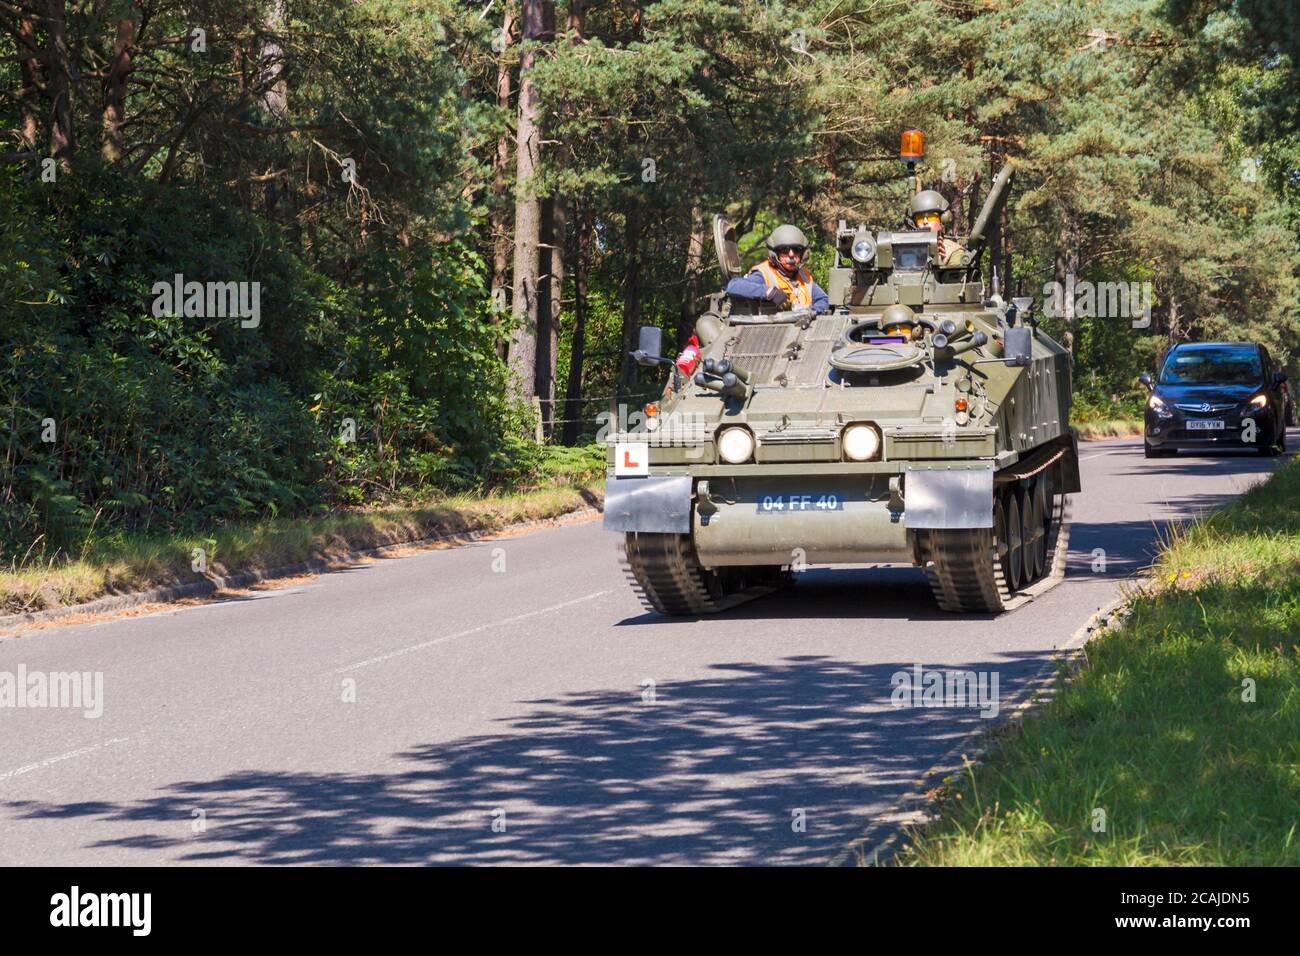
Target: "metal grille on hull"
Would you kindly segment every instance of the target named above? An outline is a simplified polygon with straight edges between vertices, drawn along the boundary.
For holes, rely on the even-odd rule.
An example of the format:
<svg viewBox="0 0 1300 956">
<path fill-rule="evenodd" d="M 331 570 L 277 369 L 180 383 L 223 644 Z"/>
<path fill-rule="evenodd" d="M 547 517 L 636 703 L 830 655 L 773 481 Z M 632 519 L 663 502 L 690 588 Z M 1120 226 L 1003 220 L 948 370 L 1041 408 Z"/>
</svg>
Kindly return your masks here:
<svg viewBox="0 0 1300 956">
<path fill-rule="evenodd" d="M 825 382 L 828 371 L 828 361 L 831 350 L 848 323 L 849 316 L 821 316 L 805 332 L 793 325 L 741 326 L 725 351 L 725 356 L 753 373 L 755 386 L 815 386 Z M 790 347 L 798 340 L 800 347 L 796 353 L 791 353 Z"/>
<path fill-rule="evenodd" d="M 736 341 L 728 344 L 725 356 L 753 374 L 755 384 L 762 385 L 774 384 L 774 379 L 784 365 L 784 354 L 788 340 L 792 340 L 798 328 L 792 325 L 774 325 L 741 327 Z"/>
<path fill-rule="evenodd" d="M 847 326 L 850 317 L 838 316 L 822 316 L 803 334 L 802 347 L 798 360 L 789 363 L 786 372 L 789 386 L 806 386 L 821 385 L 826 381 L 829 369 L 829 356 L 834 346 Z"/>
</svg>

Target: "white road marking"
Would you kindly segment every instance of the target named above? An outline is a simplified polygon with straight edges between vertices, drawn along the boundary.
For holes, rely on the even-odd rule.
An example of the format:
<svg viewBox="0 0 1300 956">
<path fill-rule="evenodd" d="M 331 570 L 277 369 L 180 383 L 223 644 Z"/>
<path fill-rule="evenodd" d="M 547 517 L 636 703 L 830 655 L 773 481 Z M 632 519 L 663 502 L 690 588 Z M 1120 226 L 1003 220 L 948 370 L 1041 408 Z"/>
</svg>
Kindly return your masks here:
<svg viewBox="0 0 1300 956">
<path fill-rule="evenodd" d="M 1096 458 L 1128 451 L 1130 449 L 1115 449 L 1113 450 L 1099 453 L 1087 456 L 1080 459 L 1080 463 Z"/>
<path fill-rule="evenodd" d="M 111 745 L 124 742 L 130 738 L 115 738 L 87 747 L 82 748 L 52 757 L 8 771 L 0 774 L 0 781 L 15 777 L 71 759 L 94 752 Z"/>
<path fill-rule="evenodd" d="M 565 602 L 486 624 L 400 649 L 338 668 L 330 673 L 340 674 L 385 661 L 487 630 L 515 623 L 599 598 L 613 592 L 607 589 Z"/>
</svg>

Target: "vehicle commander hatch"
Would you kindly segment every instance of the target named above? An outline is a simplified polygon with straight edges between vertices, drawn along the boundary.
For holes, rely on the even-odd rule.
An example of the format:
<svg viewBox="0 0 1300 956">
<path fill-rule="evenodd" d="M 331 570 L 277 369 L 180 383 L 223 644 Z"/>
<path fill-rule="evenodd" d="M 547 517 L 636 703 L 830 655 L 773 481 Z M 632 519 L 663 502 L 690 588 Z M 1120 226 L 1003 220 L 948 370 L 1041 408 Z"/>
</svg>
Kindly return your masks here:
<svg viewBox="0 0 1300 956">
<path fill-rule="evenodd" d="M 724 285 L 732 279 L 744 274 L 734 225 L 729 222 L 723 216 L 719 215 L 713 219 L 713 235 L 719 264 Z"/>
</svg>

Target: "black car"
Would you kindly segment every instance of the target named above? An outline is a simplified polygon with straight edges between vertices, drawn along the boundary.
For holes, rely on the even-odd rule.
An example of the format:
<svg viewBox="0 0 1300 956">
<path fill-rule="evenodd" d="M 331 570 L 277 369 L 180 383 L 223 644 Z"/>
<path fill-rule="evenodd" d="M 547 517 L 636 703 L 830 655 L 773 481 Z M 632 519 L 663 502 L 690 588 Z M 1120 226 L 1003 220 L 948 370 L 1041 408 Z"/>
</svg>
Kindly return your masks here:
<svg viewBox="0 0 1300 956">
<path fill-rule="evenodd" d="M 1145 411 L 1145 452 L 1147 458 L 1174 454 L 1178 448 L 1254 448 L 1262 455 L 1276 455 L 1286 451 L 1286 374 L 1276 366 L 1263 346 L 1251 343 L 1193 343 L 1176 345 L 1168 354 L 1156 382 L 1147 374 L 1140 378 L 1151 392 Z"/>
</svg>

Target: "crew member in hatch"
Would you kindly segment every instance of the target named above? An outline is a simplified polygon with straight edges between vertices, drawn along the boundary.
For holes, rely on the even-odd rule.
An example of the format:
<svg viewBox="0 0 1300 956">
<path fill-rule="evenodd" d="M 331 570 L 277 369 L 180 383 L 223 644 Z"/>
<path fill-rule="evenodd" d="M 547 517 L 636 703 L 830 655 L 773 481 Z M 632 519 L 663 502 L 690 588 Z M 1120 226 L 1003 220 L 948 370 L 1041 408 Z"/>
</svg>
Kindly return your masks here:
<svg viewBox="0 0 1300 956">
<path fill-rule="evenodd" d="M 768 259 L 754 266 L 747 276 L 732 278 L 726 288 L 726 294 L 770 302 L 779 310 L 787 310 L 812 307 L 817 313 L 830 312 L 829 298 L 826 293 L 813 279 L 809 271 L 803 267 L 808 252 L 808 242 L 801 230 L 790 224 L 783 224 L 774 230 L 767 240 Z"/>
</svg>

